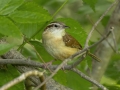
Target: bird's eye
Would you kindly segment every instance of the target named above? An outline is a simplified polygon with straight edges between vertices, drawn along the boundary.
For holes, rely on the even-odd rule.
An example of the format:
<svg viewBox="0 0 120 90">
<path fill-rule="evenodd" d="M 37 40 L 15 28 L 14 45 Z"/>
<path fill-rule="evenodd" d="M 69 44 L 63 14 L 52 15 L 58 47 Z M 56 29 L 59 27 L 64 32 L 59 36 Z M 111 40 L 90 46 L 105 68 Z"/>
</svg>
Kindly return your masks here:
<svg viewBox="0 0 120 90">
<path fill-rule="evenodd" d="M 58 25 L 53 25 L 56 27 L 58 27 Z"/>
</svg>

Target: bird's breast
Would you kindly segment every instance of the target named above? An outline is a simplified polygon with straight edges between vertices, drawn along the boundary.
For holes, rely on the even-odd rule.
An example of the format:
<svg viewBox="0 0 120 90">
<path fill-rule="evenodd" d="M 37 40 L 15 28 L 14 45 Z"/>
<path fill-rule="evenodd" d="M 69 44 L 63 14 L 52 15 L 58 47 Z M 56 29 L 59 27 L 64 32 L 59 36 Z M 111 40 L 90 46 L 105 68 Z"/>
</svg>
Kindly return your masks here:
<svg viewBox="0 0 120 90">
<path fill-rule="evenodd" d="M 63 60 L 69 57 L 78 51 L 80 50 L 76 48 L 73 48 L 66 46 L 64 42 L 63 41 L 63 37 L 62 36 L 60 37 L 56 37 L 58 38 L 50 36 L 48 37 L 43 37 L 43 41 L 42 39 L 43 43 L 43 44 L 45 48 L 49 53 L 50 54 L 56 59 L 61 60 Z"/>
</svg>

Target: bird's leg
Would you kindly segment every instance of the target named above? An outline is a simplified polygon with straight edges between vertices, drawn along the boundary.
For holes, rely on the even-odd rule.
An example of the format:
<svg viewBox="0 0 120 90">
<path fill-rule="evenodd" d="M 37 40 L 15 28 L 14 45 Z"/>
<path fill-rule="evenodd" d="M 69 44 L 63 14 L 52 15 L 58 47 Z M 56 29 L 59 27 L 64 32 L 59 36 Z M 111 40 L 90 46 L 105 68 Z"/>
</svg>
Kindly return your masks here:
<svg viewBox="0 0 120 90">
<path fill-rule="evenodd" d="M 65 66 L 69 65 L 67 63 L 65 64 L 61 67 L 61 71 L 62 69 L 65 73 L 66 71 L 65 70 Z"/>
<path fill-rule="evenodd" d="M 52 65 L 52 64 L 55 60 L 56 59 L 52 60 L 48 62 L 43 64 L 45 66 L 43 67 L 49 69 L 48 66 Z"/>
</svg>

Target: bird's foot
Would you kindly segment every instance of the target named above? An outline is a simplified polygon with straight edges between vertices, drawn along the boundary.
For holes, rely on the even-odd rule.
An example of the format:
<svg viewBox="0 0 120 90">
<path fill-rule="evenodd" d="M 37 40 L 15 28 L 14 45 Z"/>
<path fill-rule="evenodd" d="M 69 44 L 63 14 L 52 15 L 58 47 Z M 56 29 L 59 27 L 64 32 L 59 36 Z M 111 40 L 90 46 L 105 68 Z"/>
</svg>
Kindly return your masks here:
<svg viewBox="0 0 120 90">
<path fill-rule="evenodd" d="M 47 68 L 48 70 L 49 66 L 51 66 L 53 62 L 53 61 L 49 61 L 51 62 L 44 63 L 43 65 L 45 69 Z"/>
<path fill-rule="evenodd" d="M 51 61 L 43 64 L 44 68 L 47 69 L 52 73 L 52 72 L 49 68 L 49 66 L 51 66 L 53 62 L 54 61 L 56 60 L 51 60 Z"/>
</svg>

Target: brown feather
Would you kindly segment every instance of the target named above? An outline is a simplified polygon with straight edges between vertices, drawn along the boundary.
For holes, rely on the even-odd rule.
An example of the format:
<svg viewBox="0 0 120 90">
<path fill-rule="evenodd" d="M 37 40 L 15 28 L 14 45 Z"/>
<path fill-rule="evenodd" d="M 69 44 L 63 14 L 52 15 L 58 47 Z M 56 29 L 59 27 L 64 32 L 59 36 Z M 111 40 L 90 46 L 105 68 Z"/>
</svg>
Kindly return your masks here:
<svg viewBox="0 0 120 90">
<path fill-rule="evenodd" d="M 82 47 L 76 39 L 70 35 L 66 33 L 63 37 L 63 40 L 66 46 L 73 48 L 78 48 L 78 49 L 82 50 Z"/>
</svg>

